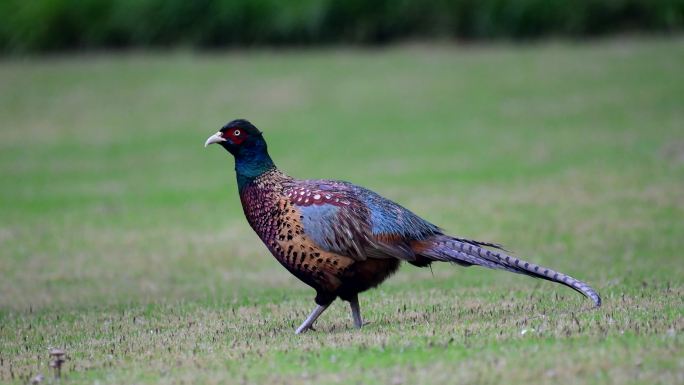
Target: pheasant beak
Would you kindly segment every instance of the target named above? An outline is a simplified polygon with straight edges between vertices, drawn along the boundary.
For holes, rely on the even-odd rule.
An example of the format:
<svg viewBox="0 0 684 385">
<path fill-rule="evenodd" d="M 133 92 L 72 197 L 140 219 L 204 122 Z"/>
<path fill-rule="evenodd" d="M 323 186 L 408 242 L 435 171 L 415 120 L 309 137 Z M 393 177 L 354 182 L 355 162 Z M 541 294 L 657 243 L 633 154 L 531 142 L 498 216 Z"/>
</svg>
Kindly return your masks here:
<svg viewBox="0 0 684 385">
<path fill-rule="evenodd" d="M 220 131 L 215 134 L 209 137 L 206 141 L 204 145 L 205 149 L 208 145 L 216 143 L 224 142 L 227 140 L 226 139 L 222 137 L 222 133 Z"/>
</svg>

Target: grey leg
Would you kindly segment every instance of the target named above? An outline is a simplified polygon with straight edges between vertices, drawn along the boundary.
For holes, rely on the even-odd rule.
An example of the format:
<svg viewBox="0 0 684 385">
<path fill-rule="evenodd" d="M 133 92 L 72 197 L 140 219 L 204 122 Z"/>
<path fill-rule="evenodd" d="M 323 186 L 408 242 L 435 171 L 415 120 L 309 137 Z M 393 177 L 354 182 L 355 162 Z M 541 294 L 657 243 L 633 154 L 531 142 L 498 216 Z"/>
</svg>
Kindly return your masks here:
<svg viewBox="0 0 684 385">
<path fill-rule="evenodd" d="M 363 325 L 363 321 L 360 312 L 360 308 L 358 300 L 358 296 L 355 296 L 354 298 L 349 301 L 351 310 L 352 312 L 352 316 L 355 328 L 360 329 Z"/>
<path fill-rule="evenodd" d="M 310 314 L 307 318 L 296 330 L 296 334 L 300 334 L 308 330 L 308 329 L 312 329 L 312 326 L 318 317 L 326 310 L 329 305 L 324 306 L 318 305 Z"/>
</svg>

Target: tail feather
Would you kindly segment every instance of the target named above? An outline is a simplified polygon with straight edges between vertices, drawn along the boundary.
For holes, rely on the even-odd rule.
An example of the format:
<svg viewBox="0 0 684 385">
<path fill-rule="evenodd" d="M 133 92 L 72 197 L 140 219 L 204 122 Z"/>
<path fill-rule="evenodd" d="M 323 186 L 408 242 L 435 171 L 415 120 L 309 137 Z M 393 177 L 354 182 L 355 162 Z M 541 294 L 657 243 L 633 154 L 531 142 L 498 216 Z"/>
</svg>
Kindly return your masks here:
<svg viewBox="0 0 684 385">
<path fill-rule="evenodd" d="M 501 244 L 488 242 L 473 240 L 462 238 L 450 237 L 454 240 L 482 247 L 482 246 L 486 247 L 490 247 L 505 251 L 507 251 Z"/>
<path fill-rule="evenodd" d="M 499 245 L 469 240 L 442 235 L 431 239 L 430 247 L 422 249 L 420 254 L 432 260 L 453 262 L 464 266 L 477 265 L 495 269 L 499 269 L 543 279 L 562 284 L 580 293 L 593 301 L 596 307 L 601 306 L 601 299 L 598 293 L 587 284 L 567 275 L 542 266 L 531 263 L 509 255 L 498 250 L 494 251 L 484 248 L 483 246 L 493 247 L 503 250 Z"/>
</svg>

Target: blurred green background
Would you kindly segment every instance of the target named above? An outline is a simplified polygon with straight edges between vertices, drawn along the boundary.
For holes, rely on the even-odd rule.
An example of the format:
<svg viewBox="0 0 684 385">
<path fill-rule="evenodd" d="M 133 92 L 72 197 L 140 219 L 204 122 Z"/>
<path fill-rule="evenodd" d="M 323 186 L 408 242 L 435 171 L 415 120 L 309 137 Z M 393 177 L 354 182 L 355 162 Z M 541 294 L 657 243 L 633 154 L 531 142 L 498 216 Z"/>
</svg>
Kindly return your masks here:
<svg viewBox="0 0 684 385">
<path fill-rule="evenodd" d="M 1 1 L 0 123 L 0 383 L 23 384 L 39 373 L 52 378 L 47 349 L 58 346 L 69 352 L 62 384 L 164 383 L 294 383 L 671 384 L 684 382 L 684 252 L 684 40 L 678 33 L 683 2 L 646 1 L 271 2 L 45 1 Z M 440 264 L 433 271 L 405 266 L 383 286 L 360 296 L 368 326 L 353 330 L 346 305 L 336 301 L 317 323 L 317 331 L 294 338 L 293 331 L 313 307 L 313 291 L 278 265 L 246 224 L 237 195 L 232 158 L 219 148 L 202 148 L 205 139 L 228 120 L 247 117 L 263 131 L 276 164 L 294 177 L 343 179 L 369 187 L 457 235 L 502 243 L 516 254 L 587 281 L 603 295 L 604 307 L 592 311 L 587 300 L 565 287 L 504 272 Z"/>
<path fill-rule="evenodd" d="M 0 4 L 0 50 L 7 52 L 25 52 L 132 47 L 162 47 L 177 46 L 207 48 L 265 45 L 273 46 L 294 45 L 319 45 L 335 43 L 376 44 L 408 39 L 480 40 L 485 39 L 526 39 L 552 36 L 583 37 L 629 32 L 675 33 L 684 27 L 684 0 L 379 0 L 299 0 L 289 1 L 267 0 L 80 0 L 3 0 Z"/>
</svg>

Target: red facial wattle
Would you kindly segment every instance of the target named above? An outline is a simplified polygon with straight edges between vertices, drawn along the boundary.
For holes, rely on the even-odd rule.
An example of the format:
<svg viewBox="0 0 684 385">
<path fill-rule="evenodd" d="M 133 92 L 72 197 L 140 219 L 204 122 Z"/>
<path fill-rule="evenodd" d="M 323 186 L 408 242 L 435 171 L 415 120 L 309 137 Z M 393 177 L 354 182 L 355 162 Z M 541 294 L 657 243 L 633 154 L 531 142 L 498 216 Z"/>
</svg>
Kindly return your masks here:
<svg viewBox="0 0 684 385">
<path fill-rule="evenodd" d="M 230 140 L 230 141 L 236 145 L 240 145 L 247 137 L 247 133 L 245 131 L 238 129 L 232 129 L 227 131 L 222 134 L 223 138 Z"/>
</svg>

